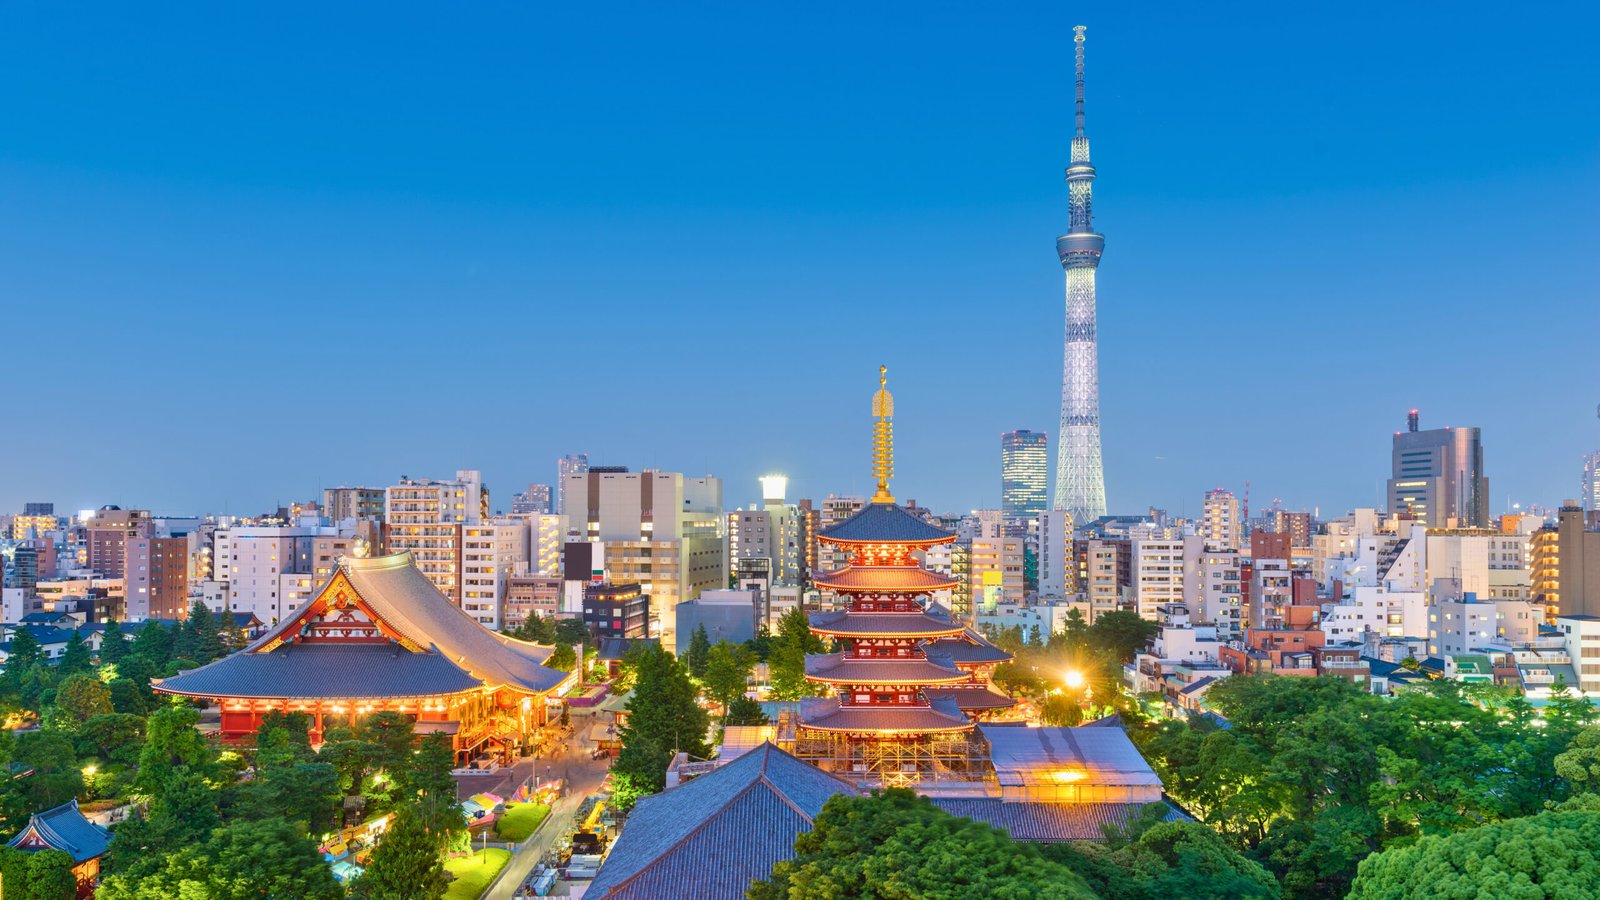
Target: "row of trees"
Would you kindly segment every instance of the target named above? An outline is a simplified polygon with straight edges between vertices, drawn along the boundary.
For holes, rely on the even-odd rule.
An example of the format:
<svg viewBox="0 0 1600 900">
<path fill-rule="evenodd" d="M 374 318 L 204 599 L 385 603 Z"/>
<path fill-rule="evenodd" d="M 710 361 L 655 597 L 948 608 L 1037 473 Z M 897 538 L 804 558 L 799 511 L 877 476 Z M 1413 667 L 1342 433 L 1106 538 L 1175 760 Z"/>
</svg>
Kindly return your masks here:
<svg viewBox="0 0 1600 900">
<path fill-rule="evenodd" d="M 1272 871 L 1290 897 L 1343 897 L 1368 864 L 1390 881 L 1396 864 L 1375 861 L 1403 848 L 1444 845 L 1442 852 L 1464 845 L 1430 840 L 1529 817 L 1553 807 L 1600 809 L 1600 732 L 1593 728 L 1594 712 L 1588 701 L 1560 687 L 1539 716 L 1518 692 L 1486 686 L 1468 689 L 1455 682 L 1437 681 L 1390 699 L 1376 697 L 1343 679 L 1260 676 L 1227 678 L 1211 688 L 1207 701 L 1227 722 L 1203 716 L 1131 728 L 1131 735 L 1161 776 L 1170 796 L 1216 831 L 1230 845 Z"/>
<path fill-rule="evenodd" d="M 827 801 L 812 830 L 795 839 L 795 858 L 777 863 L 770 878 L 755 883 L 748 892 L 752 900 L 829 900 L 840 897 L 1010 898 L 1018 900 L 1088 900 L 1099 897 L 1139 900 L 1278 897 L 1279 886 L 1263 868 L 1239 854 L 1205 826 L 1188 822 L 1164 822 L 1165 806 L 1156 805 L 1124 829 L 1109 830 L 1104 844 L 1035 845 L 1016 841 L 1001 829 L 943 812 L 930 800 L 904 788 L 892 788 L 869 797 L 835 796 Z"/>
</svg>

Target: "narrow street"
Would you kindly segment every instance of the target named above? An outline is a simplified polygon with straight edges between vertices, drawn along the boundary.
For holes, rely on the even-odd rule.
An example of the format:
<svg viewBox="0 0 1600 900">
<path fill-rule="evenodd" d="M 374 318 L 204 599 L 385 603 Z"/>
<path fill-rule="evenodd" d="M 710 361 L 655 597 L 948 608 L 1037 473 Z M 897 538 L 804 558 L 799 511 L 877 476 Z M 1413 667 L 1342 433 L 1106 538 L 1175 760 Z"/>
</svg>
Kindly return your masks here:
<svg viewBox="0 0 1600 900">
<path fill-rule="evenodd" d="M 509 900 L 536 864 L 565 838 L 570 836 L 571 819 L 584 799 L 599 788 L 609 768 L 610 759 L 591 760 L 593 745 L 582 738 L 580 729 L 562 754 L 537 761 L 541 774 L 548 767 L 552 776 L 566 778 L 568 787 L 565 795 L 557 800 L 547 818 L 523 846 L 514 852 L 506 868 L 485 896 L 491 900 Z M 502 785 L 508 791 L 532 773 L 533 760 L 528 760 L 518 764 Z"/>
</svg>

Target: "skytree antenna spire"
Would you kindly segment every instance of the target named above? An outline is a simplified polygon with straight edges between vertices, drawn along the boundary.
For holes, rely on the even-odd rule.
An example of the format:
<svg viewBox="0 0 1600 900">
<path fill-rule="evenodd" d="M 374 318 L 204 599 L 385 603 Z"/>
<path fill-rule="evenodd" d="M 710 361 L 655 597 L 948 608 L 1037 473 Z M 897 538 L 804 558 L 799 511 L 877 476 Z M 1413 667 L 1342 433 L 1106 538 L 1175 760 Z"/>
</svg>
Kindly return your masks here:
<svg viewBox="0 0 1600 900">
<path fill-rule="evenodd" d="M 1062 395 L 1054 507 L 1070 511 L 1074 525 L 1080 526 L 1107 514 L 1100 435 L 1096 317 L 1096 270 L 1103 251 L 1104 237 L 1092 229 L 1092 186 L 1095 178 L 1085 127 L 1084 104 L 1084 47 L 1086 26 L 1074 27 L 1075 59 L 1075 129 L 1066 179 L 1069 189 L 1069 232 L 1056 240 L 1058 255 L 1065 272 L 1065 320 Z"/>
</svg>

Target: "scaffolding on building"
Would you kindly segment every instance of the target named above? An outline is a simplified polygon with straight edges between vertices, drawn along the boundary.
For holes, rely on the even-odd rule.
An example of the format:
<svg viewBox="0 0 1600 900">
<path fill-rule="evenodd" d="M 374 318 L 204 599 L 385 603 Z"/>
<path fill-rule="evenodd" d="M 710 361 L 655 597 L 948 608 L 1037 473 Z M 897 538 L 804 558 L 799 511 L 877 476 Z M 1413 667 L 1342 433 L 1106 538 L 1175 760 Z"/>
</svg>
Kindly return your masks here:
<svg viewBox="0 0 1600 900">
<path fill-rule="evenodd" d="M 984 788 L 996 782 L 986 743 L 974 732 L 943 732 L 894 735 L 865 735 L 805 729 L 792 711 L 780 714 L 776 737 L 778 746 L 791 754 L 841 778 L 874 787 L 961 785 Z"/>
</svg>

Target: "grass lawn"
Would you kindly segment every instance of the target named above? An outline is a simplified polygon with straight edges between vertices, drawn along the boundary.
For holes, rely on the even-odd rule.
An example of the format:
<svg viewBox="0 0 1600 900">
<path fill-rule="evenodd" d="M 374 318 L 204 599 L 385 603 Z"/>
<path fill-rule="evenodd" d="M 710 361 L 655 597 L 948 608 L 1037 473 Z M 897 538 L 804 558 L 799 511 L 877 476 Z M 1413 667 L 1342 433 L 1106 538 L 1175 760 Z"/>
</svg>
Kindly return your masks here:
<svg viewBox="0 0 1600 900">
<path fill-rule="evenodd" d="M 519 842 L 528 838 L 549 813 L 550 809 L 547 805 L 536 803 L 512 803 L 506 805 L 506 810 L 495 825 L 496 834 L 502 840 Z"/>
<path fill-rule="evenodd" d="M 445 900 L 476 900 L 488 886 L 490 882 L 509 862 L 510 852 L 502 849 L 492 848 L 487 850 L 487 861 L 484 857 L 484 852 L 475 851 L 468 857 L 454 858 L 446 860 L 445 867 L 455 877 L 444 894 Z"/>
</svg>

